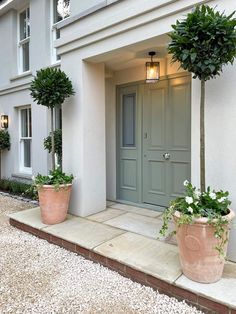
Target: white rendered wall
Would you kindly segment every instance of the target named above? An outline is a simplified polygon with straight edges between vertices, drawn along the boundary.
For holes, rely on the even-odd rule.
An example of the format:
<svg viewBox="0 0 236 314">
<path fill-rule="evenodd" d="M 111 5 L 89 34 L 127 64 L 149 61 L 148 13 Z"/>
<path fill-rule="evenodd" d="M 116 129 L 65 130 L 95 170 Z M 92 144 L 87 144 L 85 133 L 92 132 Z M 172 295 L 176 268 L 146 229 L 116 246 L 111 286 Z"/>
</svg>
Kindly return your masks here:
<svg viewBox="0 0 236 314">
<path fill-rule="evenodd" d="M 102 0 L 87 0 L 85 1 L 71 0 L 71 11 L 73 15 L 76 14 L 83 12 L 83 11 L 88 9 L 102 2 L 105 2 Z"/>
<path fill-rule="evenodd" d="M 16 40 L 17 42 L 16 24 L 16 20 L 17 16 L 15 11 L 11 10 L 6 14 L 0 17 L 0 37 L 1 41 L 0 56 L 0 87 L 8 84 L 10 77 L 16 73 L 17 65 Z"/>
<path fill-rule="evenodd" d="M 75 52 L 63 57 L 62 68 L 68 75 L 72 79 L 76 94 L 63 106 L 63 167 L 64 171 L 73 173 L 76 178 L 73 185 L 73 191 L 70 204 L 70 212 L 77 215 L 86 216 L 102 210 L 106 208 L 106 170 L 105 127 L 105 72 L 103 64 L 97 64 L 93 65 L 83 61 L 79 53 Z"/>
<path fill-rule="evenodd" d="M 7 114 L 9 117 L 9 131 L 11 138 L 11 150 L 2 152 L 2 176 L 10 178 L 15 175 L 20 176 L 25 174 L 19 172 L 19 122 L 18 109 L 20 106 L 31 105 L 32 111 L 32 162 L 33 174 L 41 173 L 46 174 L 48 171 L 48 154 L 43 147 L 43 140 L 49 133 L 48 112 L 48 108 L 34 104 L 30 95 L 29 86 L 35 72 L 41 68 L 51 64 L 51 43 L 50 38 L 51 34 L 50 25 L 50 0 L 35 0 L 30 2 L 31 27 L 30 46 L 30 71 L 26 76 L 19 75 L 17 58 L 18 50 L 17 34 L 18 30 L 17 25 L 17 15 L 20 10 L 26 6 L 22 1 L 22 7 L 18 7 L 18 10 L 12 10 L 4 15 L 0 16 L 0 37 L 3 41 L 0 50 L 0 114 Z M 31 179 L 31 174 L 27 176 Z"/>
</svg>

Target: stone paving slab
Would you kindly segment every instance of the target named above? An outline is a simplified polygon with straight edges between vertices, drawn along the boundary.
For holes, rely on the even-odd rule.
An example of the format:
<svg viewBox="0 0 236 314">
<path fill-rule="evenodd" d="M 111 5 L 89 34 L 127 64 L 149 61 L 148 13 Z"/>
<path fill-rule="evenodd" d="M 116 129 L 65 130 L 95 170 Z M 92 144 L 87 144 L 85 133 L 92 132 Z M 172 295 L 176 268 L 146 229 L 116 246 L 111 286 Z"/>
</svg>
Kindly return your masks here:
<svg viewBox="0 0 236 314">
<path fill-rule="evenodd" d="M 44 227 L 43 231 L 61 238 L 62 239 L 79 245 L 90 250 L 99 245 L 125 232 L 126 231 L 115 228 L 99 223 L 91 221 L 85 218 L 77 217 L 74 216 L 72 219 L 67 220 L 64 222 L 56 225 Z"/>
<path fill-rule="evenodd" d="M 127 213 L 112 219 L 104 222 L 106 224 L 112 226 L 129 231 L 146 236 L 156 239 L 159 237 L 159 229 L 160 231 L 162 225 L 162 221 L 160 219 L 152 218 L 147 216 L 143 216 L 138 214 L 132 213 Z"/>
<path fill-rule="evenodd" d="M 113 201 L 107 201 L 106 203 L 107 207 L 111 206 L 117 203 Z"/>
<path fill-rule="evenodd" d="M 40 209 L 39 207 L 35 207 L 35 208 L 24 210 L 16 213 L 10 214 L 7 216 L 14 219 L 18 221 L 28 225 L 34 228 L 41 229 L 47 226 L 48 225 L 44 224 L 41 222 Z"/>
<path fill-rule="evenodd" d="M 112 205 L 109 207 L 116 209 L 118 209 L 134 213 L 139 214 L 144 216 L 153 217 L 157 217 L 163 214 L 160 212 L 139 207 L 129 205 L 117 203 L 117 204 Z"/>
<path fill-rule="evenodd" d="M 205 284 L 199 283 L 192 281 L 183 275 L 177 279 L 176 284 L 177 285 L 188 290 L 202 295 L 212 299 L 213 300 L 217 300 L 232 307 L 233 305 L 236 310 L 236 264 L 234 263 L 227 262 L 224 268 L 222 279 L 215 283 L 209 284 Z"/>
<path fill-rule="evenodd" d="M 99 222 L 104 222 L 111 219 L 121 215 L 125 213 L 127 213 L 123 210 L 116 209 L 110 208 L 107 209 L 99 213 L 91 215 L 86 217 L 87 219 Z"/>
<path fill-rule="evenodd" d="M 109 241 L 95 248 L 94 251 L 102 255 L 116 260 L 153 276 L 172 283 L 182 274 L 178 256 L 178 250 L 175 246 L 152 239 L 133 233 L 128 232 Z"/>
</svg>

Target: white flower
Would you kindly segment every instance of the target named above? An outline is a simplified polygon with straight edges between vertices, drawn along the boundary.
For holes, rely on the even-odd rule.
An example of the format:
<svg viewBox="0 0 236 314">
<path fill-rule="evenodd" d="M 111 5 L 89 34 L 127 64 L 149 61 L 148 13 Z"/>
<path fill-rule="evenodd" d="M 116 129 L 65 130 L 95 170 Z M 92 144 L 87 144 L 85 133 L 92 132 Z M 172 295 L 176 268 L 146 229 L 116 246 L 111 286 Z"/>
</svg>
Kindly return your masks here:
<svg viewBox="0 0 236 314">
<path fill-rule="evenodd" d="M 187 181 L 186 179 L 183 183 L 184 186 L 187 186 L 189 183 L 188 179 Z"/>
<path fill-rule="evenodd" d="M 48 176 L 50 180 L 51 179 L 54 177 L 51 175 Z"/>
<path fill-rule="evenodd" d="M 218 202 L 221 203 L 225 201 L 226 199 L 226 197 L 220 197 L 222 198 L 218 199 Z"/>
<path fill-rule="evenodd" d="M 185 201 L 189 204 L 193 203 L 193 198 L 191 197 L 186 196 L 185 199 Z"/>
<path fill-rule="evenodd" d="M 193 209 L 190 207 L 188 207 L 188 212 L 193 213 Z"/>
<path fill-rule="evenodd" d="M 33 174 L 32 179 L 34 182 L 35 180 L 35 176 Z"/>
<path fill-rule="evenodd" d="M 212 191 L 209 195 L 214 201 L 216 198 L 216 194 L 213 192 Z"/>
<path fill-rule="evenodd" d="M 199 198 L 201 196 L 201 192 L 199 191 L 195 191 L 194 195 L 195 195 L 196 198 Z"/>
</svg>

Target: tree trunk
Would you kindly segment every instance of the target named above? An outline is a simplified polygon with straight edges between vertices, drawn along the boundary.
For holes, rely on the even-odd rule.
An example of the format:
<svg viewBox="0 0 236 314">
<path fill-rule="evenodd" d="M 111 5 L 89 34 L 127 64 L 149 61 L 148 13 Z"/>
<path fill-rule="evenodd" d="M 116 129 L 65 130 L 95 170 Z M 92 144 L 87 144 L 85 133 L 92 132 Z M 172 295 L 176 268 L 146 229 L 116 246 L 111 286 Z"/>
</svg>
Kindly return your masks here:
<svg viewBox="0 0 236 314">
<path fill-rule="evenodd" d="M 54 121 L 53 108 L 51 108 L 51 146 L 52 150 L 51 148 L 52 160 L 52 169 L 54 172 L 55 168 L 55 149 L 54 134 Z"/>
<path fill-rule="evenodd" d="M 205 184 L 205 80 L 203 79 L 201 79 L 201 91 L 200 110 L 200 178 L 201 192 L 205 192 L 206 187 Z"/>
</svg>

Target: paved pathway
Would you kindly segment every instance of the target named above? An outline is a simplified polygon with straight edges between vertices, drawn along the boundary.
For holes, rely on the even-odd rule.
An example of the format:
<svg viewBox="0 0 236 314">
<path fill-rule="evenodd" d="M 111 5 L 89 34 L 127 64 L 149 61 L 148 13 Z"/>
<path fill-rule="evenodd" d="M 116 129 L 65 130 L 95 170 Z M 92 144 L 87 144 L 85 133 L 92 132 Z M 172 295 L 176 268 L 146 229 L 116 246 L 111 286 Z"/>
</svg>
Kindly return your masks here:
<svg viewBox="0 0 236 314">
<path fill-rule="evenodd" d="M 193 314 L 202 313 L 184 303 L 160 294 L 152 289 L 133 282 L 106 268 L 87 260 L 82 257 L 11 227 L 5 214 L 32 207 L 32 204 L 28 204 L 0 195 L 0 313 L 20 314 L 25 313 L 69 313 L 109 313 L 116 314 L 143 313 Z"/>
</svg>

